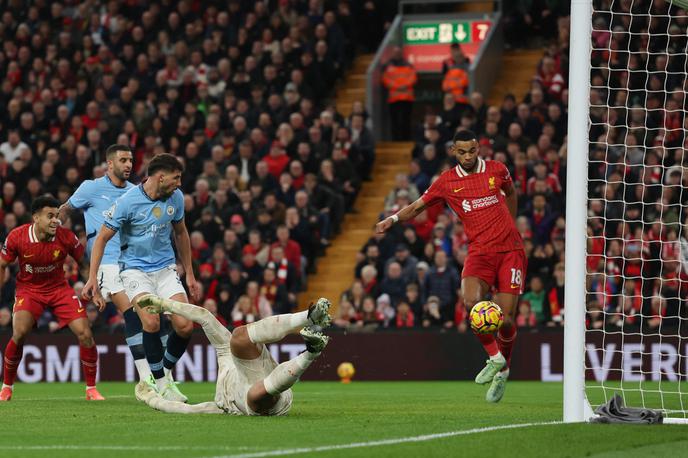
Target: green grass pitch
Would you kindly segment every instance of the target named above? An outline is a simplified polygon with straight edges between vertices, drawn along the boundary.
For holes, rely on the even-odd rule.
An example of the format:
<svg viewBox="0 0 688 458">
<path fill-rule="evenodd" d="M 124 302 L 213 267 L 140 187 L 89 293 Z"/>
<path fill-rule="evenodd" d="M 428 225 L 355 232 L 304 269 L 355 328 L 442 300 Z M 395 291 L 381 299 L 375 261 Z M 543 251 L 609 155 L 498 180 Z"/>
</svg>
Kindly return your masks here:
<svg viewBox="0 0 688 458">
<path fill-rule="evenodd" d="M 17 384 L 13 401 L 0 405 L 0 457 L 141 457 L 152 458 L 187 457 L 266 456 L 399 457 L 508 456 L 575 457 L 686 456 L 688 448 L 688 426 L 674 425 L 642 426 L 577 424 L 573 425 L 554 424 L 482 431 L 478 429 L 518 424 L 560 421 L 562 409 L 562 385 L 557 383 L 510 382 L 503 402 L 495 405 L 484 402 L 485 388 L 469 382 L 354 382 L 349 385 L 331 382 L 305 382 L 296 385 L 293 408 L 287 417 L 252 417 L 171 415 L 153 411 L 133 398 L 133 384 L 101 383 L 98 388 L 109 399 L 105 402 L 87 402 L 83 400 L 83 386 L 76 384 Z M 194 403 L 213 399 L 214 384 L 186 383 L 181 387 Z"/>
</svg>

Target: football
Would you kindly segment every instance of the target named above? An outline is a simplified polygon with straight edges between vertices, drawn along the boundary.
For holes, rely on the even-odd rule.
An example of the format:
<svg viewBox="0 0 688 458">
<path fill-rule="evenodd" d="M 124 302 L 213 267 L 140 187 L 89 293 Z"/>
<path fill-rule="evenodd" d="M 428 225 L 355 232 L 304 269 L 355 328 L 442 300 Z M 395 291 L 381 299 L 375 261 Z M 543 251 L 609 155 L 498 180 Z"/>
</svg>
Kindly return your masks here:
<svg viewBox="0 0 688 458">
<path fill-rule="evenodd" d="M 482 301 L 475 304 L 471 310 L 469 316 L 471 328 L 477 333 L 484 334 L 489 334 L 497 331 L 501 326 L 503 322 L 503 314 L 500 307 L 495 303 L 491 301 Z"/>
<path fill-rule="evenodd" d="M 355 373 L 355 369 L 352 363 L 348 362 L 342 362 L 337 369 L 337 373 L 343 383 L 349 383 L 353 377 Z"/>
</svg>

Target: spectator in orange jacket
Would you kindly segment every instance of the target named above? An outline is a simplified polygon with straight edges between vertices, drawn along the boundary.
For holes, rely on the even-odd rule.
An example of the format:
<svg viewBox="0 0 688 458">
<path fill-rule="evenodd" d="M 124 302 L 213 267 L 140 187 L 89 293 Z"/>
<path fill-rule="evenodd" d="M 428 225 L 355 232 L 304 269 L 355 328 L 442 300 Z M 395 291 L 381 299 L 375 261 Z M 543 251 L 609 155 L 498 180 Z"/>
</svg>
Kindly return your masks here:
<svg viewBox="0 0 688 458">
<path fill-rule="evenodd" d="M 388 101 L 392 126 L 392 136 L 393 140 L 406 140 L 410 139 L 411 127 L 411 116 L 413 107 L 413 103 L 415 99 L 414 88 L 417 82 L 417 75 L 415 70 L 411 64 L 403 59 L 402 51 L 400 47 L 395 47 L 392 52 L 392 58 L 385 66 L 382 77 L 382 83 L 388 92 Z"/>
<path fill-rule="evenodd" d="M 443 92 L 452 94 L 457 104 L 468 104 L 468 97 L 466 96 L 469 86 L 468 67 L 470 63 L 468 59 L 464 56 L 460 46 L 457 42 L 451 45 L 451 57 L 442 62 L 442 70 L 444 77 L 442 83 L 442 88 Z"/>
</svg>

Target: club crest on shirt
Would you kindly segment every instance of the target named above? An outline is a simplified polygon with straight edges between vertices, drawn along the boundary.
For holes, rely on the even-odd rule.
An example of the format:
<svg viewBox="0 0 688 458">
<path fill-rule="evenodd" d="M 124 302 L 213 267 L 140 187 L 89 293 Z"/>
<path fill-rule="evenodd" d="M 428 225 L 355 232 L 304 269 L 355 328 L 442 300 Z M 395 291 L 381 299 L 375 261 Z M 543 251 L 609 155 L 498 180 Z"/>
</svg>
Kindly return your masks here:
<svg viewBox="0 0 688 458">
<path fill-rule="evenodd" d="M 490 176 L 488 180 L 489 188 L 490 189 L 495 189 L 495 177 L 493 176 L 491 178 Z"/>
<path fill-rule="evenodd" d="M 54 259 L 56 259 L 60 256 L 61 252 L 59 249 L 53 251 L 53 255 Z"/>
<path fill-rule="evenodd" d="M 170 216 L 174 215 L 175 211 L 174 207 L 172 206 L 168 206 L 166 210 L 168 216 Z"/>
<path fill-rule="evenodd" d="M 152 210 L 152 215 L 159 219 L 160 218 L 162 214 L 162 210 L 158 207 L 154 207 Z"/>
</svg>

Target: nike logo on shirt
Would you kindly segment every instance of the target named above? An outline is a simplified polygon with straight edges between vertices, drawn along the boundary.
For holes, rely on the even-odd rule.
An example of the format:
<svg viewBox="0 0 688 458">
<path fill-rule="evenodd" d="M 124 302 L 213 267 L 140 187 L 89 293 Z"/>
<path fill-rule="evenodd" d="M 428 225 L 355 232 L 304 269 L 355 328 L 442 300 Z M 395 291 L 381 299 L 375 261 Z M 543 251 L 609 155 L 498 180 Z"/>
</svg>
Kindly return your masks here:
<svg viewBox="0 0 688 458">
<path fill-rule="evenodd" d="M 459 192 L 465 188 L 466 187 L 460 187 L 462 188 L 454 189 L 453 192 L 455 193 Z"/>
</svg>

